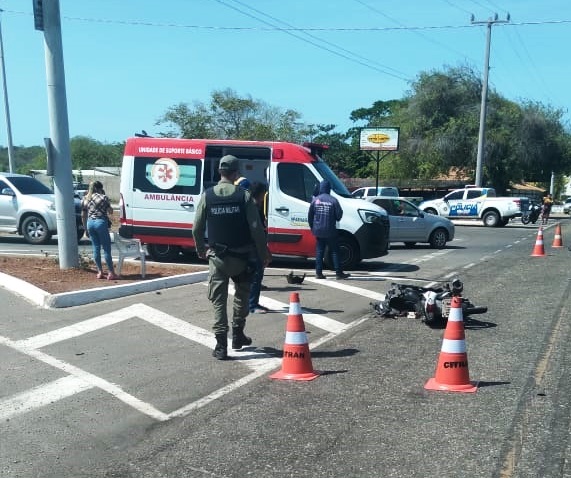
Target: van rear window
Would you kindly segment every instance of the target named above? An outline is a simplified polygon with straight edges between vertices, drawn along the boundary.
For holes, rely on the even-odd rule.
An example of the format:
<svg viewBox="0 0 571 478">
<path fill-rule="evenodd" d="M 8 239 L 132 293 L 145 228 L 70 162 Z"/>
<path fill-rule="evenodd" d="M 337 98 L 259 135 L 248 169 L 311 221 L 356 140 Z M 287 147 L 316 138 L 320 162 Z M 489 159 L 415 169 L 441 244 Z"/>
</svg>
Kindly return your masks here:
<svg viewBox="0 0 571 478">
<path fill-rule="evenodd" d="M 134 173 L 133 184 L 134 188 L 144 192 L 150 192 L 157 193 L 167 191 L 174 194 L 180 194 L 197 195 L 201 193 L 200 180 L 202 173 L 202 160 L 197 160 L 177 158 L 178 159 L 165 158 L 135 157 L 134 164 Z"/>
</svg>

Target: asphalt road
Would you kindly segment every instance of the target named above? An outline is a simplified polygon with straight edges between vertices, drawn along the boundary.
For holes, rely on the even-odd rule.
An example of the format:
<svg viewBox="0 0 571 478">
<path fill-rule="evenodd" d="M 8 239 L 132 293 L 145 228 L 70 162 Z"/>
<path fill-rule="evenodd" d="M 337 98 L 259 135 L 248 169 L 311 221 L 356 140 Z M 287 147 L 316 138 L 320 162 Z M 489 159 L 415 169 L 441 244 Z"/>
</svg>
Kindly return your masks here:
<svg viewBox="0 0 571 478">
<path fill-rule="evenodd" d="M 268 270 L 262 302 L 276 312 L 249 318 L 247 329 L 257 346 L 233 354 L 233 360 L 221 363 L 211 358 L 211 308 L 201 283 L 60 310 L 40 310 L 24 299 L 0 289 L 0 359 L 3 364 L 0 385 L 0 476 L 15 477 L 484 477 L 571 477 L 570 416 L 571 385 L 568 376 L 570 346 L 569 250 L 551 247 L 554 233 L 553 222 L 544 235 L 545 257 L 529 257 L 536 240 L 537 227 L 511 227 L 492 229 L 475 226 L 457 227 L 457 239 L 441 252 L 420 246 L 411 250 L 397 246 L 381 261 L 367 261 L 346 281 L 306 279 L 300 287 L 287 285 L 283 274 L 291 270 L 311 273 L 311 264 L 290 263 Z M 488 306 L 488 313 L 465 320 L 470 378 L 480 384 L 475 394 L 426 391 L 423 385 L 434 373 L 442 342 L 442 330 L 429 328 L 413 319 L 381 319 L 369 313 L 369 302 L 383 295 L 393 281 L 412 280 L 423 283 L 459 276 L 465 282 L 465 293 L 475 304 Z M 290 292 L 298 290 L 310 344 L 313 368 L 323 373 L 311 382 L 269 380 L 268 375 L 280 367 Z M 563 219 L 562 239 L 571 238 L 571 226 Z"/>
</svg>

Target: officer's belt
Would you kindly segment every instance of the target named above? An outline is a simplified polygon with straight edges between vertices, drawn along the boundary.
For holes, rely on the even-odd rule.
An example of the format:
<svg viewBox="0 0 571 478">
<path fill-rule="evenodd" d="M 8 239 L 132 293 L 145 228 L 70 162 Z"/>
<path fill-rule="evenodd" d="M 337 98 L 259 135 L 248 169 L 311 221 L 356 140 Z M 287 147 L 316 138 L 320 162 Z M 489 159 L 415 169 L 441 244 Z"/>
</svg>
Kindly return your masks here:
<svg viewBox="0 0 571 478">
<path fill-rule="evenodd" d="M 250 251 L 236 251 L 229 249 L 226 245 L 216 243 L 213 248 L 215 253 L 218 257 L 223 258 L 227 256 L 245 260 L 248 260 L 250 256 Z"/>
</svg>

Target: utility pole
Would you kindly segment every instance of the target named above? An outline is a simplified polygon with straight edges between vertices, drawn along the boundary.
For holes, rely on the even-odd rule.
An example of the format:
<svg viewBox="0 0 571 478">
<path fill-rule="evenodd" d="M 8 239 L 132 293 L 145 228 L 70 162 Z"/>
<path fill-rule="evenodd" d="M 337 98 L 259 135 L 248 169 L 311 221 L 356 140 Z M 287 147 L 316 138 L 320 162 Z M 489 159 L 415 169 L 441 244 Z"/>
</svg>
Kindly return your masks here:
<svg viewBox="0 0 571 478">
<path fill-rule="evenodd" d="M 59 261 L 60 269 L 78 268 L 79 264 L 79 253 L 76 229 L 75 212 L 75 202 L 73 192 L 73 183 L 66 95 L 59 0 L 33 0 L 35 28 L 44 32 L 44 39 L 49 116 L 54 176 L 54 186 L 57 228 Z"/>
<path fill-rule="evenodd" d="M 471 22 L 473 25 L 480 24 L 486 24 L 487 26 L 486 45 L 484 67 L 484 74 L 482 86 L 479 131 L 477 155 L 476 174 L 475 183 L 477 187 L 482 187 L 483 156 L 485 147 L 485 126 L 487 106 L 488 86 L 490 49 L 491 39 L 491 31 L 492 25 L 500 23 L 508 23 L 510 20 L 510 16 L 508 12 L 505 20 L 499 20 L 496 12 L 493 18 L 488 18 L 487 20 L 479 21 L 475 20 L 474 15 L 471 16 Z"/>
<path fill-rule="evenodd" d="M 12 137 L 11 125 L 9 107 L 5 66 L 4 53 L 3 40 L 1 28 L 1 22 L 0 24 L 0 58 L 3 87 L 4 105 L 6 122 L 8 150 L 9 170 L 10 174 L 14 172 L 14 155 Z M 4 10 L 0 9 L 0 16 L 3 11 Z"/>
</svg>

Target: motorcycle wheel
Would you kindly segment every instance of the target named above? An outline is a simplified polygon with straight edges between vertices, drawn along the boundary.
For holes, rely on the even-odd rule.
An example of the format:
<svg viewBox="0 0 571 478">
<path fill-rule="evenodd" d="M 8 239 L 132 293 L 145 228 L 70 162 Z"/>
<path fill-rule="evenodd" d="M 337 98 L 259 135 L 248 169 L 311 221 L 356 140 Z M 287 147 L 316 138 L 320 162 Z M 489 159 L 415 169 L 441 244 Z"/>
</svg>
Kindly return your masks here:
<svg viewBox="0 0 571 478">
<path fill-rule="evenodd" d="M 529 224 L 530 222 L 530 216 L 528 215 L 526 216 L 522 216 L 521 218 L 521 222 L 525 225 Z"/>
</svg>

